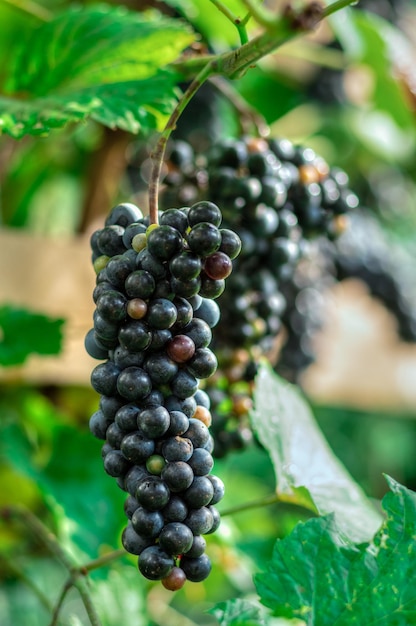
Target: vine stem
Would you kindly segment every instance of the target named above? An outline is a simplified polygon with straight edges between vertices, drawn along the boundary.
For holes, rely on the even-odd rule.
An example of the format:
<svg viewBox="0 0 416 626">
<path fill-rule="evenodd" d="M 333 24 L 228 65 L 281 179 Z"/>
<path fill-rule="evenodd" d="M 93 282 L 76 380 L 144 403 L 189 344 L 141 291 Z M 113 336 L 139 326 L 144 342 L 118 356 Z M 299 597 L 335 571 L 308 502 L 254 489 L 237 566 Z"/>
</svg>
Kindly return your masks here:
<svg viewBox="0 0 416 626">
<path fill-rule="evenodd" d="M 230 83 L 220 76 L 214 76 L 210 78 L 210 82 L 218 92 L 222 94 L 232 105 L 240 116 L 242 130 L 246 132 L 247 130 L 243 124 L 243 120 L 247 120 L 256 129 L 257 133 L 260 137 L 267 137 L 270 133 L 270 129 L 265 119 L 257 110 L 250 106 L 244 98 L 234 89 Z"/>
<path fill-rule="evenodd" d="M 214 64 L 213 72 L 221 75 L 230 79 L 239 78 L 251 67 L 262 58 L 275 50 L 288 41 L 305 32 L 313 30 L 322 18 L 324 8 L 319 3 L 312 3 L 308 11 L 304 10 L 296 13 L 287 11 L 264 31 L 245 44 L 236 49 L 217 55 L 208 55 L 201 57 L 196 57 L 173 63 L 171 67 L 180 72 L 185 79 L 193 77 L 210 62 Z"/>
<path fill-rule="evenodd" d="M 278 494 L 274 493 L 257 500 L 237 505 L 221 511 L 221 517 L 229 516 L 256 508 L 267 506 L 274 504 L 278 504 L 283 507 L 287 507 L 291 510 L 297 510 L 303 514 L 307 514 L 310 516 L 315 516 L 316 514 L 313 510 L 301 505 L 287 501 L 282 500 Z"/>
<path fill-rule="evenodd" d="M 185 91 L 171 115 L 166 125 L 157 142 L 151 157 L 153 163 L 149 183 L 149 215 L 151 224 L 158 224 L 158 198 L 159 184 L 163 161 L 167 143 L 172 132 L 175 129 L 177 121 L 189 102 L 198 90 L 210 76 L 216 73 L 216 60 L 214 56 L 214 59 L 210 60 L 202 69 L 193 80 Z"/>
<path fill-rule="evenodd" d="M 54 608 L 51 620 L 48 626 L 57 626 L 59 617 L 59 614 L 62 607 L 65 599 L 68 593 L 72 587 L 72 580 L 70 577 L 65 583 L 62 589 Z"/>
<path fill-rule="evenodd" d="M 44 608 L 48 611 L 52 611 L 52 605 L 48 597 L 44 594 L 42 590 L 38 588 L 31 578 L 27 576 L 25 572 L 17 565 L 15 558 L 13 561 L 4 555 L 0 554 L 0 563 L 4 564 L 8 570 L 12 573 L 30 589 L 38 599 Z"/>
<path fill-rule="evenodd" d="M 52 18 L 52 14 L 48 10 L 34 2 L 30 0 L 2 0 L 11 6 L 27 13 L 43 21 L 48 21 Z"/>
</svg>

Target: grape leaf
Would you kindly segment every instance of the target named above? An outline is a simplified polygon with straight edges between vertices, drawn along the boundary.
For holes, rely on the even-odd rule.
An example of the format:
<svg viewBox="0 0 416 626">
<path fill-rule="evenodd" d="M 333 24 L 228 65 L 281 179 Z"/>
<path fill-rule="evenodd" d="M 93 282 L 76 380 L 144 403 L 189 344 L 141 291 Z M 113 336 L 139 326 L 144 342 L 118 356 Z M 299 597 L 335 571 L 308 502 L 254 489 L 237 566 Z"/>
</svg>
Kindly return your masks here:
<svg viewBox="0 0 416 626">
<path fill-rule="evenodd" d="M 357 542 L 366 541 L 372 536 L 381 523 L 381 518 L 363 492 L 332 452 L 317 424 L 309 407 L 297 388 L 277 376 L 268 365 L 262 365 L 257 376 L 254 397 L 254 409 L 251 417 L 253 427 L 265 449 L 269 452 L 274 467 L 276 479 L 276 491 L 282 500 L 306 506 L 322 514 L 334 512 L 336 521 L 341 531 L 352 540 Z"/>
<path fill-rule="evenodd" d="M 112 128 L 119 128 L 136 133 L 141 130 L 162 129 L 175 103 L 177 95 L 175 87 L 179 77 L 166 68 L 195 38 L 189 27 L 183 21 L 163 17 L 156 13 L 143 14 L 103 5 L 96 5 L 91 7 L 73 7 L 56 16 L 33 31 L 32 36 L 22 44 L 15 56 L 16 60 L 6 85 L 8 97 L 0 96 L 0 131 L 17 138 L 27 134 L 46 134 L 53 128 L 90 117 Z"/>
<path fill-rule="evenodd" d="M 59 319 L 51 319 L 41 314 L 35 313 L 8 305 L 2 305 L 0 309 L 0 365 L 9 366 L 22 364 L 30 354 L 52 355 L 57 354 L 61 351 L 62 337 L 62 326 L 65 320 Z"/>
<path fill-rule="evenodd" d="M 303 524 L 299 524 L 289 536 L 276 542 L 272 560 L 266 573 L 256 574 L 255 581 L 260 600 L 278 616 L 302 618 L 308 626 L 351 626 L 355 625 L 404 626 L 416 623 L 416 494 L 388 477 L 390 492 L 382 499 L 387 518 L 370 543 L 358 546 L 351 543 L 339 545 L 337 529 L 332 515 L 309 520 Z"/>
<path fill-rule="evenodd" d="M 215 616 L 221 626 L 265 626 L 266 623 L 265 618 L 262 614 L 262 608 L 247 600 L 243 599 L 234 599 L 226 602 L 219 603 L 209 611 L 209 612 Z"/>
<path fill-rule="evenodd" d="M 101 620 L 102 626 L 120 626 L 121 622 L 129 626 L 148 626 L 153 623 L 148 614 L 146 598 L 147 587 L 142 582 L 138 573 L 136 564 L 125 562 L 112 563 L 105 578 L 95 578 L 91 591 L 93 599 Z M 126 607 L 128 607 L 129 616 L 128 623 L 126 620 Z"/>
<path fill-rule="evenodd" d="M 70 98 L 53 96 L 25 101 L 10 98 L 0 97 L 0 132 L 6 133 L 15 138 L 19 138 L 26 134 L 39 135 L 47 135 L 52 129 L 61 127 L 70 122 L 78 122 L 89 117 L 111 128 L 119 128 L 128 132 L 137 133 L 142 130 L 161 129 L 165 123 L 174 106 L 176 100 L 175 81 L 174 75 L 168 72 L 160 72 L 157 76 L 145 81 L 134 81 L 89 88 L 82 91 L 72 93 Z"/>
<path fill-rule="evenodd" d="M 184 22 L 163 17 L 158 13 L 144 14 L 104 5 L 97 5 L 89 7 L 71 7 L 35 30 L 30 40 L 24 43 L 17 57 L 16 67 L 7 87 L 12 91 L 27 91 L 32 95 L 43 96 L 53 92 L 67 93 L 92 86 L 147 79 L 155 75 L 160 68 L 175 60 L 181 51 L 193 41 L 194 37 L 189 28 Z"/>
</svg>

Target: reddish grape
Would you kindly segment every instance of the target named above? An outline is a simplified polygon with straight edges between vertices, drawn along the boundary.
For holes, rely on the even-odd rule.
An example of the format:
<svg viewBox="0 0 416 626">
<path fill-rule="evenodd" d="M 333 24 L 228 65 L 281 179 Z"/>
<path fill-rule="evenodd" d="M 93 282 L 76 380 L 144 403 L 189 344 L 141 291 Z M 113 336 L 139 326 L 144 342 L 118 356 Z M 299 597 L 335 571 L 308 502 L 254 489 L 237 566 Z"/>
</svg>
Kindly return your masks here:
<svg viewBox="0 0 416 626">
<path fill-rule="evenodd" d="M 177 335 L 168 342 L 166 350 L 169 357 L 174 361 L 178 363 L 183 363 L 189 360 L 194 355 L 195 351 L 195 345 L 193 340 L 189 336 L 185 335 Z"/>
<path fill-rule="evenodd" d="M 229 276 L 232 270 L 232 263 L 230 258 L 225 253 L 218 251 L 207 257 L 204 264 L 204 268 L 205 272 L 211 279 L 215 280 L 224 279 Z"/>
<path fill-rule="evenodd" d="M 174 566 L 168 576 L 162 579 L 162 585 L 167 589 L 171 591 L 176 591 L 182 588 L 186 581 L 186 576 L 183 570 L 180 567 Z"/>
</svg>

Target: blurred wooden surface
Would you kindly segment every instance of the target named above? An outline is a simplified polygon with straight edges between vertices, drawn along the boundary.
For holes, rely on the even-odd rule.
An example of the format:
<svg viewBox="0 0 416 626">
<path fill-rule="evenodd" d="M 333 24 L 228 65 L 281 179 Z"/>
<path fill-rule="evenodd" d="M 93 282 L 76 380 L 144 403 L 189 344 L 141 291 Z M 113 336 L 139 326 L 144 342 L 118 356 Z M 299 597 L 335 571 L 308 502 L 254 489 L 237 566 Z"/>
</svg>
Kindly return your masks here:
<svg viewBox="0 0 416 626">
<path fill-rule="evenodd" d="M 64 330 L 64 349 L 62 354 L 56 357 L 31 356 L 22 367 L 0 368 L 1 379 L 47 384 L 88 384 L 91 370 L 97 362 L 86 354 L 84 348 L 84 336 L 92 324 L 92 316 L 95 306 L 91 296 L 95 283 L 95 276 L 90 260 L 89 235 L 73 239 L 41 237 L 30 235 L 21 230 L 2 229 L 0 233 L 0 302 L 28 308 L 36 312 L 66 319 Z"/>
<path fill-rule="evenodd" d="M 316 338 L 317 362 L 306 371 L 302 380 L 306 393 L 318 401 L 370 408 L 395 408 L 412 410 L 416 408 L 416 345 L 402 343 L 397 336 L 395 320 L 377 301 L 370 297 L 365 286 L 357 281 L 350 280 L 339 285 L 329 294 L 327 326 Z M 92 292 L 95 282 L 95 276 L 90 262 L 89 235 L 72 239 L 49 239 L 26 234 L 22 230 L 0 230 L 0 257 L 1 263 L 0 302 L 26 307 L 49 316 L 66 318 L 64 346 L 63 353 L 57 357 L 31 356 L 22 367 L 0 368 L 1 380 L 46 384 L 88 385 L 91 371 L 97 362 L 86 354 L 84 348 L 84 336 L 91 326 L 94 307 Z"/>
</svg>

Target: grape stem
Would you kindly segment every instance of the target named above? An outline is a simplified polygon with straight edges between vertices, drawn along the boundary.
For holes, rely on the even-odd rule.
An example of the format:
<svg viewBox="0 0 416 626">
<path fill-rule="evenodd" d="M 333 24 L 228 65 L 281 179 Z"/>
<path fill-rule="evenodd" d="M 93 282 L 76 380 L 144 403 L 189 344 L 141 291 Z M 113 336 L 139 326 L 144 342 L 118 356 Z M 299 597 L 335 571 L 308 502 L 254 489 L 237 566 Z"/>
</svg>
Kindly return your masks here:
<svg viewBox="0 0 416 626">
<path fill-rule="evenodd" d="M 214 76 L 210 78 L 210 82 L 221 95 L 222 93 L 235 109 L 239 115 L 239 119 L 242 127 L 243 133 L 249 133 L 249 125 L 254 126 L 259 137 L 267 137 L 270 133 L 270 129 L 265 119 L 257 110 L 250 106 L 246 100 L 236 91 L 230 83 L 220 76 Z"/>
<path fill-rule="evenodd" d="M 189 102 L 198 90 L 207 79 L 216 72 L 216 60 L 214 56 L 214 59 L 210 60 L 202 69 L 193 80 L 183 94 L 171 115 L 166 125 L 157 142 L 151 157 L 153 163 L 149 183 L 149 215 L 151 224 L 158 224 L 158 198 L 159 184 L 163 161 L 167 143 L 172 132 L 175 129 L 177 121 Z"/>
<path fill-rule="evenodd" d="M 59 614 L 65 598 L 70 588 L 75 587 L 79 593 L 90 622 L 91 626 L 101 626 L 101 622 L 94 606 L 86 577 L 89 571 L 105 565 L 125 554 L 124 550 L 116 550 L 79 567 L 61 546 L 56 536 L 29 510 L 21 506 L 14 506 L 0 510 L 0 518 L 6 521 L 16 520 L 32 533 L 38 540 L 57 560 L 69 572 L 69 576 L 63 588 L 53 611 L 50 626 L 56 626 Z"/>
</svg>

